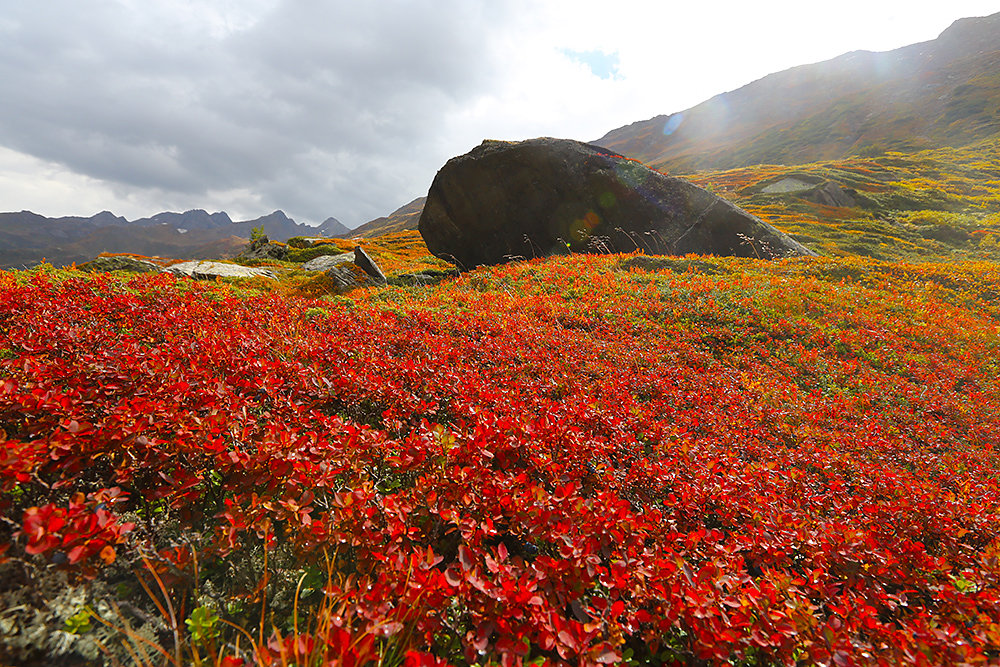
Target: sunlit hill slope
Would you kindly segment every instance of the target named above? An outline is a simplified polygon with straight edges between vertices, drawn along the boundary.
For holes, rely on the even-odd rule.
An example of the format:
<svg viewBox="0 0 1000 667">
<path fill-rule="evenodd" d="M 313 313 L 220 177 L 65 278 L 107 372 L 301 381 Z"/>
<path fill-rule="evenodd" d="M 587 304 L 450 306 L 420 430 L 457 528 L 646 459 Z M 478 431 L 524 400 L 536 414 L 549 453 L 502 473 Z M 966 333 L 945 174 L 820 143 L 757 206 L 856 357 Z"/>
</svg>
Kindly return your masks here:
<svg viewBox="0 0 1000 667">
<path fill-rule="evenodd" d="M 609 132 L 596 143 L 675 174 L 707 169 L 726 169 L 761 163 L 801 163 L 859 155 L 875 155 L 887 150 L 915 150 L 945 146 L 962 146 L 995 135 L 1000 124 L 1000 13 L 987 17 L 958 20 L 937 39 L 882 53 L 856 51 L 825 62 L 801 66 L 770 75 L 734 91 L 724 93 L 685 111 L 638 122 Z"/>
<path fill-rule="evenodd" d="M 877 157 L 853 157 L 796 165 L 761 165 L 686 175 L 692 181 L 709 188 L 779 228 L 820 253 L 833 256 L 861 255 L 890 260 L 946 260 L 1000 257 L 1000 142 L 995 138 L 960 148 L 944 148 L 906 153 L 891 152 Z"/>
</svg>

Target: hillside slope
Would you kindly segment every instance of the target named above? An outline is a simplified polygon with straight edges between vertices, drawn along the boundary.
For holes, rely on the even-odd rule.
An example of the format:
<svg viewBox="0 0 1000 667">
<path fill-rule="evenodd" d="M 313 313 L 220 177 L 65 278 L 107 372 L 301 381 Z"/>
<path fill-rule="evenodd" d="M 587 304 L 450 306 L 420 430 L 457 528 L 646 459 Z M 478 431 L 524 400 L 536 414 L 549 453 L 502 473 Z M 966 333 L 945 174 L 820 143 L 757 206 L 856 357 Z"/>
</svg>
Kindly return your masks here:
<svg viewBox="0 0 1000 667">
<path fill-rule="evenodd" d="M 739 89 L 715 97 L 686 111 L 657 117 L 611 131 L 595 143 L 675 174 L 707 169 L 727 169 L 762 163 L 796 164 L 859 155 L 875 155 L 887 150 L 906 151 L 964 145 L 996 135 L 1000 129 L 1000 13 L 988 17 L 960 19 L 934 40 L 880 53 L 857 51 L 824 62 L 797 67 L 762 78 Z"/>
<path fill-rule="evenodd" d="M 960 148 L 944 148 L 906 153 L 891 152 L 877 157 L 853 157 L 795 165 L 761 165 L 687 175 L 690 180 L 712 190 L 821 253 L 834 256 L 861 255 L 890 260 L 917 260 L 1000 259 L 1000 139 L 991 139 Z"/>
<path fill-rule="evenodd" d="M 1000 259 L 1000 139 L 994 138 L 962 147 L 891 153 L 870 157 L 852 157 L 794 165 L 759 165 L 726 170 L 710 170 L 684 176 L 772 225 L 821 254 L 832 256 L 859 255 L 887 260 L 922 261 L 951 261 L 967 259 Z M 367 238 L 385 235 L 396 221 L 403 230 L 416 223 L 424 200 L 418 199 L 387 218 L 381 218 L 359 228 Z M 409 241 L 419 244 L 419 237 Z"/>
<path fill-rule="evenodd" d="M 351 237 L 357 237 L 368 238 L 408 230 L 416 230 L 421 212 L 427 197 L 419 197 L 396 210 L 387 216 L 377 218 L 362 225 L 352 230 Z"/>
</svg>

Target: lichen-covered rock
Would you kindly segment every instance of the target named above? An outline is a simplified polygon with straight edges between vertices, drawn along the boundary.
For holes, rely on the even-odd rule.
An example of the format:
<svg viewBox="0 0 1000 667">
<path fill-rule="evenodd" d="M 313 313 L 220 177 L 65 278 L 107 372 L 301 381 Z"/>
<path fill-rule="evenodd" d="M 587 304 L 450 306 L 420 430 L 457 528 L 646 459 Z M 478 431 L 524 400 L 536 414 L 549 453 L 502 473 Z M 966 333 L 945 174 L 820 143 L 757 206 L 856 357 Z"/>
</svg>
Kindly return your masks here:
<svg viewBox="0 0 1000 667">
<path fill-rule="evenodd" d="M 335 266 L 323 273 L 329 279 L 333 293 L 344 294 L 358 287 L 365 285 L 368 280 L 368 276 L 356 269 L 352 262 Z"/>
<path fill-rule="evenodd" d="M 487 141 L 469 153 L 449 160 L 435 177 L 417 227 L 432 253 L 465 269 L 507 261 L 513 257 L 542 256 L 560 252 L 631 252 L 638 249 L 653 254 L 681 255 L 690 253 L 768 258 L 815 254 L 779 230 L 694 184 L 656 172 L 635 161 L 596 146 L 568 140 L 544 138 L 520 142 Z"/>
<path fill-rule="evenodd" d="M 150 261 L 128 256 L 102 256 L 89 261 L 77 267 L 83 271 L 93 273 L 99 273 L 115 271 L 122 271 L 138 273 L 156 272 L 160 271 L 160 267 Z"/>
<path fill-rule="evenodd" d="M 248 267 L 220 262 L 206 261 L 193 261 L 176 264 L 162 270 L 176 275 L 198 279 L 235 278 L 263 277 L 276 280 L 275 274 L 269 270 L 253 267 Z"/>
<path fill-rule="evenodd" d="M 354 251 L 337 255 L 320 256 L 303 264 L 302 268 L 311 271 L 324 271 L 328 272 L 333 269 L 349 263 L 354 264 L 377 284 L 386 284 L 386 277 L 376 262 L 359 246 Z"/>
<path fill-rule="evenodd" d="M 302 269 L 309 271 L 326 271 L 334 267 L 344 263 L 351 263 L 355 261 L 355 256 L 353 251 L 334 255 L 321 255 L 310 260 L 302 265 Z"/>
</svg>

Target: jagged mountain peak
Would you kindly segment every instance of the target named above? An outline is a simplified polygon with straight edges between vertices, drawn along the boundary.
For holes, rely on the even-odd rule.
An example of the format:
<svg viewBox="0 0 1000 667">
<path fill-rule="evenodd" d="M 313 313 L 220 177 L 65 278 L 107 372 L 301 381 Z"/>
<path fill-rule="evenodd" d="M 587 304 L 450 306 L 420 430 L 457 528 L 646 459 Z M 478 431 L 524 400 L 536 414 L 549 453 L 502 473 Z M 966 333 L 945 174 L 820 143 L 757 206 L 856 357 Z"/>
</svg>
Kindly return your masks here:
<svg viewBox="0 0 1000 667">
<path fill-rule="evenodd" d="M 278 209 L 264 217 L 268 218 L 290 220 L 290 218 L 280 209 Z"/>
<path fill-rule="evenodd" d="M 334 217 L 329 217 L 315 229 L 318 235 L 334 238 L 339 237 L 346 237 L 351 235 L 351 229 Z"/>
<path fill-rule="evenodd" d="M 223 212 L 209 213 L 203 209 L 191 209 L 182 213 L 174 212 L 161 212 L 147 218 L 135 220 L 132 224 L 141 226 L 156 225 L 167 225 L 188 230 L 195 229 L 214 229 L 230 225 L 232 221 L 227 213 Z"/>
<path fill-rule="evenodd" d="M 131 222 L 106 210 L 88 218 L 82 217 L 49 218 L 29 211 L 17 213 L 0 213 L 0 268 L 29 266 L 44 258 L 57 266 L 86 261 L 103 252 L 129 252 L 182 259 L 214 257 L 230 252 L 237 238 L 249 238 L 254 228 L 261 227 L 271 239 L 282 241 L 294 236 L 314 235 L 316 228 L 297 223 L 280 210 L 253 220 L 234 222 L 226 212 L 209 213 L 202 209 L 191 209 L 182 213 L 167 211 Z"/>
</svg>

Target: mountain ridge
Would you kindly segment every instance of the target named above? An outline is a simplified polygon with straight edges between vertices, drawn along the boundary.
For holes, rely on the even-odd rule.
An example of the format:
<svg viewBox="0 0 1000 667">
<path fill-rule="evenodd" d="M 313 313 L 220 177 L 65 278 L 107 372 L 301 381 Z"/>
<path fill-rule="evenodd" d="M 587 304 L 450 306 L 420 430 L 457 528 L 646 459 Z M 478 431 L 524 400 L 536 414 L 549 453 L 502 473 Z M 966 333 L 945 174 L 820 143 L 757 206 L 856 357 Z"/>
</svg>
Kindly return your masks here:
<svg viewBox="0 0 1000 667">
<path fill-rule="evenodd" d="M 55 265 L 67 265 L 86 261 L 103 252 L 127 252 L 171 257 L 177 259 L 205 259 L 236 254 L 257 226 L 274 240 L 285 240 L 294 236 L 345 236 L 351 232 L 331 216 L 319 228 L 296 222 L 280 210 L 251 220 L 233 221 L 226 212 L 209 213 L 203 209 L 192 209 L 184 212 L 167 211 L 130 221 L 105 210 L 89 217 L 67 216 L 51 218 L 29 211 L 0 213 L 0 268 L 14 268 L 35 264 L 43 259 Z"/>
<path fill-rule="evenodd" d="M 427 198 L 423 195 L 398 208 L 387 216 L 383 216 L 370 221 L 350 231 L 352 237 L 368 238 L 394 232 L 417 229 L 417 223 Z"/>
<path fill-rule="evenodd" d="M 733 168 L 766 163 L 802 163 L 891 150 L 918 150 L 945 145 L 965 145 L 997 133 L 1000 121 L 1000 12 L 991 16 L 959 19 L 935 39 L 884 52 L 854 51 L 817 63 L 802 65 L 768 75 L 739 88 L 715 96 L 687 110 L 660 115 L 611 130 L 593 143 L 674 173 Z"/>
</svg>

